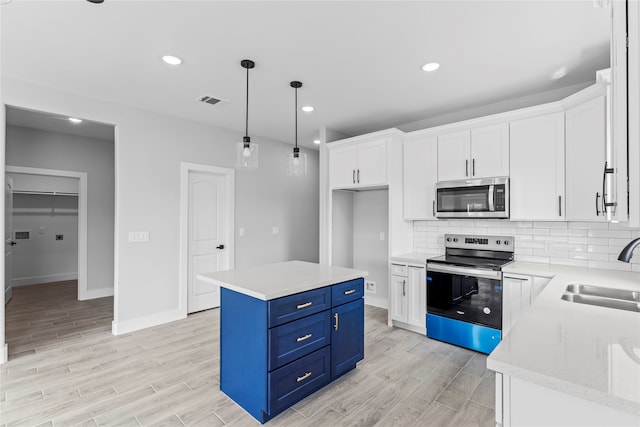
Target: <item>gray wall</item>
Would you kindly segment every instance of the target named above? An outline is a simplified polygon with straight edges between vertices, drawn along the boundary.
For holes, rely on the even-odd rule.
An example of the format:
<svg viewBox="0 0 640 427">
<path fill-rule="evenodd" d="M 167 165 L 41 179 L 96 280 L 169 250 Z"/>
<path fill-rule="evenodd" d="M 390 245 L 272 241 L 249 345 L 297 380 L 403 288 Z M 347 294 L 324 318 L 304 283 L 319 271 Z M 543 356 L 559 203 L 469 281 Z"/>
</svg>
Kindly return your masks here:
<svg viewBox="0 0 640 427">
<path fill-rule="evenodd" d="M 87 291 L 113 289 L 114 283 L 114 145 L 112 141 L 48 132 L 24 127 L 6 126 L 6 165 L 83 172 L 87 172 L 87 209 L 88 224 L 87 235 Z"/>
</svg>

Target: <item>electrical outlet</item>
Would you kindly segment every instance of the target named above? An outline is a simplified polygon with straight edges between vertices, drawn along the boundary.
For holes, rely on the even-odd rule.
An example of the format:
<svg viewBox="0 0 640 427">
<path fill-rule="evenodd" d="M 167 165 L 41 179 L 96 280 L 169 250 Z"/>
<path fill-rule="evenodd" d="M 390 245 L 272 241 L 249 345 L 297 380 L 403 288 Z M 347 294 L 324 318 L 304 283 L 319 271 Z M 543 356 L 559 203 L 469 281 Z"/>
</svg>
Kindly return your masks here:
<svg viewBox="0 0 640 427">
<path fill-rule="evenodd" d="M 240 238 L 241 237 L 245 236 L 245 229 L 242 227 L 241 226 L 238 230 L 238 234 Z"/>
<path fill-rule="evenodd" d="M 272 234 L 274 235 L 278 235 L 279 233 L 279 227 L 277 226 L 273 226 L 272 229 Z"/>
<path fill-rule="evenodd" d="M 376 283 L 371 281 L 366 281 L 365 284 L 365 290 L 366 292 L 375 294 L 376 292 Z"/>
<path fill-rule="evenodd" d="M 379 239 L 380 237 L 380 241 L 384 241 L 385 239 L 385 232 L 380 232 Z"/>
<path fill-rule="evenodd" d="M 58 241 L 64 240 L 63 239 L 63 234 L 56 234 L 55 236 L 55 240 Z"/>
</svg>

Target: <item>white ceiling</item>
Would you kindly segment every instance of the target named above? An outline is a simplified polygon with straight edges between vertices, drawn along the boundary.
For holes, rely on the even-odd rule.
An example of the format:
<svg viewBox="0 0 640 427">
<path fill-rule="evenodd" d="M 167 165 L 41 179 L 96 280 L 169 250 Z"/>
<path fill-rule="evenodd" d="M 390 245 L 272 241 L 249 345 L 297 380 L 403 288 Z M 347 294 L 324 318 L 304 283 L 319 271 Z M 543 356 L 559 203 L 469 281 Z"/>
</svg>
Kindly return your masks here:
<svg viewBox="0 0 640 427">
<path fill-rule="evenodd" d="M 550 1 L 195 1 L 139 1 L 107 0 L 101 5 L 82 0 L 54 1 L 15 0 L 2 7 L 2 75 L 210 124 L 244 135 L 245 71 L 238 63 L 246 57 L 257 62 L 250 74 L 249 136 L 258 143 L 261 136 L 293 143 L 294 135 L 294 91 L 289 85 L 290 80 L 300 80 L 299 105 L 314 105 L 314 113 L 299 113 L 299 144 L 309 147 L 321 126 L 353 136 L 467 109 L 595 80 L 595 71 L 609 66 L 609 10 L 594 8 L 592 0 Z M 159 60 L 165 54 L 178 55 L 185 63 L 173 68 Z M 195 101 L 204 94 L 225 100 L 214 107 Z M 419 67 L 432 60 L 441 63 L 441 69 L 425 74 Z M 568 75 L 558 80 L 550 80 L 550 74 L 564 65 Z"/>
</svg>

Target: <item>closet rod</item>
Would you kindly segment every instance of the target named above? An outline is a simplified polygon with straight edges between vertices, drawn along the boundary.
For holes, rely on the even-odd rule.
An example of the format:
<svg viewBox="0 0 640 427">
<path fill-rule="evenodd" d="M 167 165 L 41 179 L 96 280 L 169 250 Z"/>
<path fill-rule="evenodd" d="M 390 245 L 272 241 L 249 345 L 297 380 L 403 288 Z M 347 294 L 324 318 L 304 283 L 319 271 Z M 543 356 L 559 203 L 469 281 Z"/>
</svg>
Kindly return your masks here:
<svg viewBox="0 0 640 427">
<path fill-rule="evenodd" d="M 35 195 L 43 195 L 64 196 L 68 196 L 77 197 L 79 193 L 65 192 L 58 192 L 54 191 L 50 192 L 42 191 L 37 191 L 19 190 L 15 190 L 14 189 L 13 194 Z"/>
</svg>

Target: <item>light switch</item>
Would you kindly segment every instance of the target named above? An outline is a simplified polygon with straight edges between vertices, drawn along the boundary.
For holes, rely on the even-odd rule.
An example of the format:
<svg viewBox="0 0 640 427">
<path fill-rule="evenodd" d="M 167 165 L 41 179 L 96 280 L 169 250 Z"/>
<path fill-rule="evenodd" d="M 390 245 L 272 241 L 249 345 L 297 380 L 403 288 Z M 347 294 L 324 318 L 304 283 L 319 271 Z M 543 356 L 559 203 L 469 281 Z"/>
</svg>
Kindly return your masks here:
<svg viewBox="0 0 640 427">
<path fill-rule="evenodd" d="M 140 231 L 138 232 L 129 232 L 129 242 L 148 242 L 149 240 L 149 232 L 147 231 Z"/>
<path fill-rule="evenodd" d="M 278 235 L 279 233 L 279 227 L 277 226 L 273 226 L 272 229 L 272 234 L 274 235 Z"/>
<path fill-rule="evenodd" d="M 45 227 L 40 227 L 39 230 L 39 234 L 45 234 Z"/>
<path fill-rule="evenodd" d="M 385 239 L 385 232 L 380 232 L 380 241 L 384 241 Z"/>
<path fill-rule="evenodd" d="M 245 234 L 245 229 L 241 227 L 238 229 L 238 233 L 239 237 L 243 237 Z"/>
</svg>

